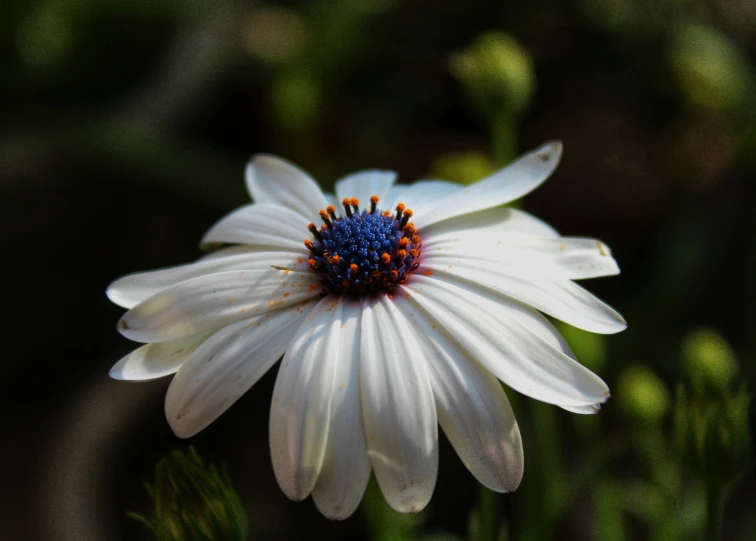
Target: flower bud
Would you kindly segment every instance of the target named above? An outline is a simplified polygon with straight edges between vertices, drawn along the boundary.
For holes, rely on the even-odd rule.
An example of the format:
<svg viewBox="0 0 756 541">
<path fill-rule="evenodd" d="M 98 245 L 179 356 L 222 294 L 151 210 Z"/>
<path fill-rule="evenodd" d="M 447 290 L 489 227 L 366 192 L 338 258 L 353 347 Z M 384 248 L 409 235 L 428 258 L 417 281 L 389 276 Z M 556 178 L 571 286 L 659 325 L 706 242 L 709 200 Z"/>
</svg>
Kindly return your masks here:
<svg viewBox="0 0 756 541">
<path fill-rule="evenodd" d="M 155 471 L 154 485 L 145 485 L 154 503 L 153 516 L 146 517 L 133 513 L 128 514 L 133 518 L 145 524 L 152 530 L 158 541 L 244 541 L 247 536 L 247 522 L 241 502 L 235 492 L 225 471 L 219 472 L 214 465 L 205 466 L 196 450 L 191 445 L 187 451 L 175 450 L 158 462 Z"/>
<path fill-rule="evenodd" d="M 724 337 L 713 329 L 703 328 L 690 332 L 683 341 L 683 350 L 682 354 L 683 370 L 692 383 L 695 391 L 702 391 L 706 388 L 722 390 L 728 387 L 738 370 L 737 361 L 733 351 Z"/>
<path fill-rule="evenodd" d="M 621 407 L 627 416 L 643 423 L 651 424 L 661 422 L 669 407 L 669 393 L 663 382 L 653 371 L 646 367 L 638 365 L 631 365 L 621 372 L 618 384 L 617 396 Z"/>
<path fill-rule="evenodd" d="M 753 78 L 747 59 L 734 43 L 715 29 L 700 25 L 686 25 L 673 33 L 672 44 L 668 54 L 668 61 L 679 90 L 691 103 L 707 109 L 716 110 L 733 109 L 745 103 L 753 87 Z"/>
<path fill-rule="evenodd" d="M 536 79 L 532 60 L 528 52 L 509 34 L 498 32 L 491 32 L 482 35 L 467 49 L 452 56 L 450 60 L 450 68 L 452 75 L 462 83 L 471 100 L 484 116 L 503 113 L 514 116 L 522 114 L 530 103 L 536 86 Z"/>
</svg>

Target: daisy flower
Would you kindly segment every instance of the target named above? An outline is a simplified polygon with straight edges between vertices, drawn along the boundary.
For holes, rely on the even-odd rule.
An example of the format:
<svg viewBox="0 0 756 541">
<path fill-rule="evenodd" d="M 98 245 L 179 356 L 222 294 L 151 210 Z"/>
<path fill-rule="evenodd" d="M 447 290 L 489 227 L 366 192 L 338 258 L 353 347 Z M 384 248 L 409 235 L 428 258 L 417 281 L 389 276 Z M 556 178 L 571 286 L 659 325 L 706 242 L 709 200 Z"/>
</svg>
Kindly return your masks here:
<svg viewBox="0 0 756 541">
<path fill-rule="evenodd" d="M 108 287 L 108 297 L 127 310 L 117 328 L 126 338 L 146 344 L 118 362 L 109 374 L 119 380 L 148 380 L 176 373 L 165 397 L 166 418 L 176 435 L 187 439 L 207 427 L 258 381 L 282 357 L 270 408 L 269 437 L 273 468 L 280 487 L 289 498 L 300 501 L 310 495 L 324 516 L 343 520 L 359 505 L 372 470 L 388 503 L 399 512 L 417 512 L 426 506 L 434 489 L 438 464 L 438 424 L 444 431 L 464 464 L 480 483 L 497 492 L 515 491 L 523 475 L 523 450 L 518 425 L 499 381 L 527 396 L 578 413 L 595 413 L 610 394 L 605 382 L 581 365 L 546 315 L 594 333 L 615 333 L 627 327 L 619 313 L 576 284 L 575 280 L 618 274 L 618 267 L 605 244 L 590 238 L 563 237 L 547 224 L 521 210 L 501 207 L 535 189 L 553 172 L 561 156 L 561 144 L 555 141 L 523 156 L 505 168 L 470 186 L 430 179 L 409 185 L 395 184 L 396 173 L 382 170 L 359 171 L 336 181 L 335 195 L 323 193 L 311 176 L 282 159 L 268 155 L 255 155 L 246 168 L 246 183 L 253 202 L 229 214 L 209 230 L 200 244 L 213 251 L 192 264 L 125 276 Z"/>
</svg>

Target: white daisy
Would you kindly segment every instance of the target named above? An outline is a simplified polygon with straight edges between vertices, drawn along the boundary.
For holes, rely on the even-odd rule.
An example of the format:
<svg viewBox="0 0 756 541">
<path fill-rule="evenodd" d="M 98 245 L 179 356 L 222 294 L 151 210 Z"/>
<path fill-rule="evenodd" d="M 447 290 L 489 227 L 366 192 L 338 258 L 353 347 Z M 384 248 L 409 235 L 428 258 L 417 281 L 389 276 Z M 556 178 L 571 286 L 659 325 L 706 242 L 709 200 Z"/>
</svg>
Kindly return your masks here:
<svg viewBox="0 0 756 541">
<path fill-rule="evenodd" d="M 523 474 L 523 452 L 519 429 L 499 380 L 518 392 L 577 413 L 594 413 L 609 395 L 605 382 L 578 363 L 562 336 L 542 313 L 595 333 L 615 333 L 627 327 L 622 316 L 573 281 L 619 273 L 607 246 L 591 238 L 562 237 L 545 223 L 520 210 L 500 207 L 537 188 L 554 170 L 562 153 L 560 142 L 546 144 L 470 187 L 436 179 L 395 186 L 396 173 L 377 170 L 354 173 L 336 182 L 336 195 L 324 194 L 312 178 L 292 164 L 270 155 L 256 155 L 247 166 L 246 181 L 253 203 L 236 210 L 215 224 L 201 241 L 204 248 L 228 244 L 191 264 L 123 277 L 108 287 L 110 300 L 129 309 L 117 326 L 124 337 L 147 344 L 118 362 L 109 373 L 118 380 L 149 380 L 175 373 L 164 402 L 168 421 L 178 437 L 191 437 L 223 413 L 282 357 L 270 409 L 270 448 L 275 475 L 285 495 L 296 501 L 311 495 L 318 509 L 329 518 L 344 519 L 357 509 L 372 470 L 388 503 L 399 512 L 414 512 L 426 507 L 433 491 L 438 467 L 438 423 L 466 466 L 483 485 L 499 493 L 516 490 Z"/>
</svg>

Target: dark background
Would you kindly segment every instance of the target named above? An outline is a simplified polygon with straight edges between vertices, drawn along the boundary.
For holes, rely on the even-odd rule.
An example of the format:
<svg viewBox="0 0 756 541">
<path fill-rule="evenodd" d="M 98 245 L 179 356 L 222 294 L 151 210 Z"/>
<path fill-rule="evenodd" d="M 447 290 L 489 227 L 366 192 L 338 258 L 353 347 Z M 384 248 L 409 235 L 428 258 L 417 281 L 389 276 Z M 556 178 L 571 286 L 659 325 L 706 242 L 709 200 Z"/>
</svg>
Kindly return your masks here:
<svg viewBox="0 0 756 541">
<path fill-rule="evenodd" d="M 395 168 L 404 182 L 453 170 L 474 176 L 502 161 L 496 115 L 511 116 L 508 126 L 520 152 L 554 138 L 564 141 L 565 156 L 553 178 L 521 204 L 566 235 L 595 236 L 608 243 L 623 272 L 619 277 L 592 281 L 586 286 L 624 314 L 630 326 L 623 334 L 586 341 L 594 367 L 615 392 L 598 417 L 586 419 L 519 400 L 514 404 L 523 433 L 527 469 L 519 492 L 499 499 L 512 539 L 658 539 L 660 515 L 671 509 L 689 522 L 679 539 L 699 539 L 702 521 L 695 476 L 673 445 L 676 388 L 686 382 L 681 360 L 684 337 L 704 326 L 728 342 L 740 365 L 735 382 L 753 389 L 756 315 L 756 136 L 755 80 L 756 3 L 745 0 L 541 0 L 505 3 L 498 1 L 290 1 L 286 2 L 101 0 L 33 0 L 0 6 L 0 224 L 3 330 L 0 469 L 0 539 L 150 540 L 149 531 L 123 514 L 126 510 L 148 511 L 150 503 L 142 487 L 161 455 L 187 444 L 174 437 L 164 418 L 162 400 L 170 378 L 140 385 L 111 381 L 106 372 L 134 346 L 114 330 L 121 313 L 103 294 L 109 282 L 126 273 L 182 263 L 199 257 L 198 240 L 215 220 L 248 200 L 243 183 L 244 164 L 253 152 L 275 152 L 304 167 L 328 189 L 341 174 L 369 167 Z M 275 484 L 268 454 L 267 419 L 275 368 L 224 416 L 192 441 L 207 460 L 226 464 L 248 512 L 251 539 L 359 539 L 381 530 L 362 510 L 342 524 L 323 519 L 310 502 L 289 502 Z M 438 485 L 430 507 L 417 519 L 384 514 L 419 535 L 466 535 L 477 492 L 475 482 L 444 440 Z M 503 82 L 479 95 L 454 71 L 452 57 L 492 30 L 513 38 L 532 65 L 533 89 L 517 108 L 507 83 L 530 77 L 505 54 L 484 79 Z M 630 365 L 646 367 L 662 381 L 669 404 L 654 429 L 640 428 L 616 387 Z M 756 479 L 748 468 L 724 508 L 725 539 L 744 539 L 753 531 Z M 657 433 L 663 458 L 646 456 L 633 445 L 634 430 Z M 593 467 L 569 493 L 563 490 L 569 468 L 584 463 Z M 654 467 L 677 474 L 675 489 L 641 490 L 658 482 Z M 606 460 L 591 460 L 591 452 L 617 448 Z M 540 449 L 550 445 L 559 462 Z"/>
</svg>

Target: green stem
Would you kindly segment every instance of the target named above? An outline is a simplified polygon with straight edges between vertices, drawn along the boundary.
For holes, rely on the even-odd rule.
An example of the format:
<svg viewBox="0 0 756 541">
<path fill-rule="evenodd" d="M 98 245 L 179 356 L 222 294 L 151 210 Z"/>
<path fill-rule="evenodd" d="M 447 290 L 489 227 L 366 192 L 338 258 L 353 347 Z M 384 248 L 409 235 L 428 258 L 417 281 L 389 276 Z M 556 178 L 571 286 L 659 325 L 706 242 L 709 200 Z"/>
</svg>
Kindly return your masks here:
<svg viewBox="0 0 756 541">
<path fill-rule="evenodd" d="M 715 480 L 711 480 L 707 483 L 706 494 L 706 505 L 707 511 L 706 518 L 705 539 L 708 541 L 715 541 L 719 539 L 719 535 L 721 523 L 721 517 L 723 509 L 723 500 L 724 492 L 722 484 Z"/>
<path fill-rule="evenodd" d="M 505 165 L 511 161 L 517 156 L 518 148 L 517 119 L 506 113 L 499 113 L 492 118 L 491 125 L 492 153 L 497 166 L 501 166 Z"/>
<path fill-rule="evenodd" d="M 482 485 L 478 485 L 478 495 L 480 518 L 480 541 L 497 541 L 500 526 L 499 505 L 497 494 Z"/>
</svg>

